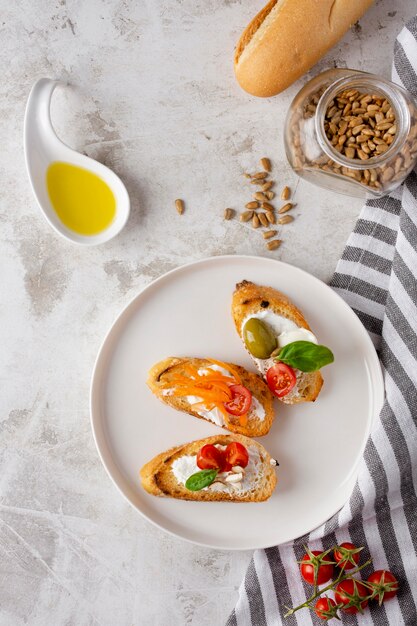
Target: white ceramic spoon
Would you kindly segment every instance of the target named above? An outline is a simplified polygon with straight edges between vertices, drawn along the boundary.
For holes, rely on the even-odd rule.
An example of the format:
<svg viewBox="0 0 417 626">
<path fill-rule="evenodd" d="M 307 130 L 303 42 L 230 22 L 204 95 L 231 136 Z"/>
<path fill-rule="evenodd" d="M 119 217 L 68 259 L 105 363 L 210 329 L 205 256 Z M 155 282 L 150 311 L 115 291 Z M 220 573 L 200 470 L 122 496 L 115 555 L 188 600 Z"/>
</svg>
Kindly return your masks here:
<svg viewBox="0 0 417 626">
<path fill-rule="evenodd" d="M 36 82 L 30 93 L 26 109 L 24 127 L 24 145 L 26 165 L 32 189 L 40 208 L 48 222 L 57 232 L 70 241 L 84 245 L 94 245 L 106 242 L 118 234 L 126 223 L 130 210 L 130 202 L 126 188 L 118 176 L 111 170 L 102 164 L 70 148 L 57 138 L 52 125 L 50 115 L 50 105 L 52 93 L 58 84 L 64 84 L 59 81 L 43 78 Z M 59 218 L 52 205 L 48 193 L 46 183 L 46 173 L 49 165 L 56 161 L 63 162 L 83 168 L 100 177 L 109 187 L 112 191 L 116 200 L 116 212 L 114 220 L 105 230 L 93 235 L 81 235 L 66 227 Z"/>
</svg>

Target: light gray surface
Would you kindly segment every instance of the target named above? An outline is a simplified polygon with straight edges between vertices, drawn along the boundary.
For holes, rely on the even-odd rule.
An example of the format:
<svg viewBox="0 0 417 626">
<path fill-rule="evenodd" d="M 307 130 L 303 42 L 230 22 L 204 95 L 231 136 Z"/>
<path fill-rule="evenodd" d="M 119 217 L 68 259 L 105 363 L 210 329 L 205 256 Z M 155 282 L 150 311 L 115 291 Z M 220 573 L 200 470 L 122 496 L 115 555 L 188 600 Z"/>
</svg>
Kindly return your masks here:
<svg viewBox="0 0 417 626">
<path fill-rule="evenodd" d="M 288 105 L 303 80 L 275 99 L 259 100 L 248 96 L 235 85 L 232 69 L 233 46 L 241 30 L 263 2 L 246 0 L 178 0 L 55 2 L 22 0 L 14 4 L 0 1 L 2 81 L 1 150 L 1 354 L 0 626 L 64 626 L 158 626 L 162 624 L 212 626 L 224 623 L 251 554 L 211 551 L 177 540 L 152 527 L 122 500 L 100 464 L 90 431 L 88 401 L 90 374 L 101 340 L 121 308 L 143 287 L 166 270 L 205 256 L 229 253 L 269 255 L 305 268 L 326 281 L 330 276 L 362 202 L 325 192 L 297 180 L 287 167 L 282 146 L 282 125 Z M 32 83 L 42 76 L 65 78 L 72 86 L 57 93 L 52 107 L 57 130 L 66 142 L 111 166 L 125 182 L 132 199 L 132 217 L 120 237 L 99 248 L 82 249 L 68 243 L 53 233 L 36 207 L 25 172 L 21 138 L 25 102 Z M 285 243 L 278 253 L 266 253 L 261 236 L 243 225 L 221 221 L 225 206 L 240 208 L 249 196 L 240 172 L 253 168 L 264 154 L 273 158 L 276 179 L 296 189 L 296 221 L 285 229 Z M 392 44 L 404 21 L 416 11 L 414 0 L 381 0 L 313 71 L 333 65 L 365 69 L 389 76 Z M 180 218 L 172 207 L 175 198 L 184 197 L 188 209 Z"/>
</svg>

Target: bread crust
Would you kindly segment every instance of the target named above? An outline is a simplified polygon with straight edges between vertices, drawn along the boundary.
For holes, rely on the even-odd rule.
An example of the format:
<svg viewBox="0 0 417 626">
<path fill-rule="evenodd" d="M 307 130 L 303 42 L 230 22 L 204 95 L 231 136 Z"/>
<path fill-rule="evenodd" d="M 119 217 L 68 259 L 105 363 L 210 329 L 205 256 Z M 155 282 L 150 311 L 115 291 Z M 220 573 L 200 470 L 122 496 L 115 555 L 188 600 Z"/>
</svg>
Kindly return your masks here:
<svg viewBox="0 0 417 626">
<path fill-rule="evenodd" d="M 345 33 L 366 11 L 375 0 L 271 0 L 253 19 L 243 32 L 237 44 L 235 54 L 235 71 L 237 79 L 242 88 L 253 95 L 261 97 L 273 96 L 284 90 L 313 66 Z"/>
<path fill-rule="evenodd" d="M 266 500 L 273 494 L 277 481 L 274 466 L 270 465 L 271 456 L 260 443 L 241 435 L 228 435 L 220 434 L 215 436 L 198 440 L 175 447 L 161 453 L 144 465 L 140 471 L 140 477 L 143 488 L 151 495 L 162 497 L 172 497 L 177 499 L 197 501 L 259 502 Z M 214 445 L 219 444 L 225 446 L 234 441 L 242 443 L 247 449 L 256 448 L 261 458 L 264 475 L 260 486 L 251 492 L 244 492 L 240 497 L 236 491 L 225 492 L 202 490 L 196 492 L 190 491 L 177 482 L 171 468 L 173 462 L 182 455 L 196 455 L 203 445 L 210 444 Z"/>
<path fill-rule="evenodd" d="M 235 433 L 251 437 L 258 437 L 266 435 L 270 429 L 275 416 L 273 405 L 274 397 L 261 377 L 257 374 L 248 371 L 242 367 L 231 363 L 224 363 L 237 371 L 242 380 L 242 384 L 250 390 L 252 394 L 262 405 L 265 411 L 265 417 L 262 421 L 258 418 L 249 418 L 247 424 L 243 427 L 239 422 L 239 418 L 231 415 L 223 427 Z M 149 372 L 147 384 L 151 390 L 161 401 L 175 409 L 205 420 L 212 424 L 213 423 L 192 410 L 189 403 L 183 398 L 163 394 L 164 389 L 174 373 L 181 373 L 184 365 L 188 363 L 198 368 L 207 367 L 211 363 L 206 359 L 187 357 L 169 357 L 153 365 Z"/>
<path fill-rule="evenodd" d="M 232 314 L 238 335 L 242 340 L 242 326 L 245 319 L 250 315 L 266 309 L 278 315 L 288 318 L 302 328 L 311 331 L 309 324 L 302 313 L 289 299 L 286 295 L 271 287 L 257 285 L 249 281 L 244 280 L 236 285 L 232 300 Z M 299 396 L 291 397 L 284 396 L 278 399 L 287 404 L 293 404 L 303 402 L 315 401 L 323 385 L 323 380 L 320 371 L 301 374 L 298 385 L 302 392 Z"/>
</svg>

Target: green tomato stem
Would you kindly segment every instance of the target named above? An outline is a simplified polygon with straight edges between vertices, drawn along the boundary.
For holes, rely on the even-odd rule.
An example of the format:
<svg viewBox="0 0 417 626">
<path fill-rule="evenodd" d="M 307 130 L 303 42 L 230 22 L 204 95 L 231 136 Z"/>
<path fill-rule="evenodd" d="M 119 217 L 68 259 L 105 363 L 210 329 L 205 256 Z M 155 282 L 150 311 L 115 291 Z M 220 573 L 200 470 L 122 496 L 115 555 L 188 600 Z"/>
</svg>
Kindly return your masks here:
<svg viewBox="0 0 417 626">
<path fill-rule="evenodd" d="M 327 591 L 334 589 L 336 585 L 340 583 L 340 582 L 354 577 L 352 576 L 360 571 L 368 565 L 372 563 L 371 559 L 354 569 L 349 571 L 346 575 L 344 570 L 342 570 L 336 580 L 332 581 L 329 585 L 321 589 L 317 590 L 317 585 L 315 585 L 313 595 L 309 598 L 302 604 L 295 608 L 291 609 L 286 613 L 284 617 L 287 617 L 293 614 L 302 608 L 311 608 L 313 600 L 315 600 Z"/>
</svg>

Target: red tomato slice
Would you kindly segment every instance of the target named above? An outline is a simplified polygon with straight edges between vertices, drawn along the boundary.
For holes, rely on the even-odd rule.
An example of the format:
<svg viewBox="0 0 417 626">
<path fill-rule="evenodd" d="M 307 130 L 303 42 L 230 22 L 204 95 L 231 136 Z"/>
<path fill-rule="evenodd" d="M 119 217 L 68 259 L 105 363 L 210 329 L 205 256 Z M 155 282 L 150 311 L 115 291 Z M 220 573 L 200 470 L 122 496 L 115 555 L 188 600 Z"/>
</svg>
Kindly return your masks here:
<svg viewBox="0 0 417 626">
<path fill-rule="evenodd" d="M 230 468 L 238 465 L 243 468 L 247 466 L 249 461 L 249 457 L 247 449 L 241 443 L 237 442 L 231 442 L 227 447 L 224 453 L 225 460 L 227 465 L 230 465 Z"/>
<path fill-rule="evenodd" d="M 230 414 L 237 416 L 243 415 L 248 412 L 252 401 L 252 395 L 250 391 L 245 387 L 241 385 L 233 385 L 229 388 L 232 394 L 232 400 L 224 404 L 226 411 Z"/>
<path fill-rule="evenodd" d="M 279 398 L 283 397 L 289 393 L 296 384 L 296 376 L 294 370 L 289 366 L 283 363 L 279 362 L 267 370 L 266 375 L 267 384 L 274 395 L 275 395 Z"/>
<path fill-rule="evenodd" d="M 199 451 L 197 455 L 197 465 L 201 470 L 208 469 L 218 469 L 222 470 L 224 465 L 224 457 L 222 451 L 217 448 L 211 444 L 205 444 Z"/>
</svg>

